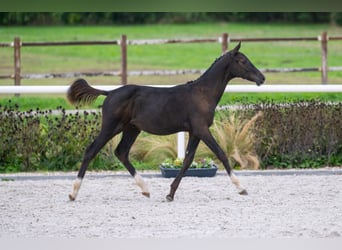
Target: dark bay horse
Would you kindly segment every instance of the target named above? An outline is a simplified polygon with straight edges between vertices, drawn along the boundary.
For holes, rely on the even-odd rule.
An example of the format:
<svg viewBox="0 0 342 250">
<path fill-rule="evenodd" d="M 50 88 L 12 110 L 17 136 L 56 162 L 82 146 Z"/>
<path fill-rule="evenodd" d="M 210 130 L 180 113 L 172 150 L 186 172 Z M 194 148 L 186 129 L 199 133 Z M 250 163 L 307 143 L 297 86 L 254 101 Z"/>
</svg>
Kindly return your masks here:
<svg viewBox="0 0 342 250">
<path fill-rule="evenodd" d="M 115 150 L 115 154 L 135 179 L 137 184 L 141 189 L 143 195 L 149 197 L 150 193 L 146 184 L 129 160 L 129 151 L 141 131 L 159 135 L 166 135 L 186 130 L 190 135 L 182 168 L 170 187 L 170 192 L 166 197 L 168 201 L 172 201 L 183 175 L 193 160 L 198 145 L 201 140 L 211 149 L 223 164 L 232 182 L 237 188 L 240 194 L 246 195 L 247 192 L 240 184 L 229 165 L 227 157 L 208 129 L 213 123 L 215 109 L 229 81 L 235 77 L 239 77 L 254 82 L 259 86 L 265 81 L 265 77 L 250 61 L 245 55 L 239 52 L 240 42 L 234 49 L 224 54 L 215 61 L 204 74 L 194 81 L 168 88 L 162 88 L 132 85 L 127 85 L 112 91 L 99 90 L 92 87 L 83 79 L 76 80 L 70 87 L 67 94 L 69 101 L 74 104 L 81 103 L 91 103 L 100 95 L 106 95 L 102 108 L 102 126 L 99 135 L 87 148 L 83 160 L 73 187 L 73 191 L 69 196 L 70 200 L 75 200 L 79 190 L 87 168 L 90 162 L 107 142 L 122 131 L 122 139 Z"/>
</svg>

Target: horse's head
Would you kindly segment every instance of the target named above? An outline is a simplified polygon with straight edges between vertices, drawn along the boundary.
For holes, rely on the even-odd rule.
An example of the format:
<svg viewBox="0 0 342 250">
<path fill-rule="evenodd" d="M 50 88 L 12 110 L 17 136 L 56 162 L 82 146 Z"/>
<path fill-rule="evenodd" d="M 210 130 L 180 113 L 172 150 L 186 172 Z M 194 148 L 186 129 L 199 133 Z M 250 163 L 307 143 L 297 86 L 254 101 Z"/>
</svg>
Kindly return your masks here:
<svg viewBox="0 0 342 250">
<path fill-rule="evenodd" d="M 253 64 L 243 53 L 239 52 L 240 47 L 241 45 L 241 41 L 230 53 L 232 57 L 232 62 L 229 68 L 234 77 L 240 77 L 247 80 L 255 82 L 258 86 L 259 86 L 264 83 L 265 79 L 265 77 Z"/>
</svg>

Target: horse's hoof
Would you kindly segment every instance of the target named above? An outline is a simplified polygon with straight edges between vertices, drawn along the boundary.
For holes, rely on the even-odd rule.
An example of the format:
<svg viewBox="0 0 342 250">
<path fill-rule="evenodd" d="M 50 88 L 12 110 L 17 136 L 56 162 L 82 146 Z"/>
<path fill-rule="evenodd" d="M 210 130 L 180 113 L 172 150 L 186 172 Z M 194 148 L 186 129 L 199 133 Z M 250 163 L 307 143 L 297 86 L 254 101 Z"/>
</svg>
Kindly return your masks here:
<svg viewBox="0 0 342 250">
<path fill-rule="evenodd" d="M 238 193 L 241 195 L 248 195 L 248 192 L 244 189 Z"/>
<path fill-rule="evenodd" d="M 167 201 L 172 202 L 173 201 L 173 197 L 171 195 L 167 195 L 166 197 Z"/>
<path fill-rule="evenodd" d="M 148 192 L 142 192 L 143 195 L 149 198 L 150 198 L 150 193 Z"/>
<path fill-rule="evenodd" d="M 69 196 L 69 200 L 71 201 L 75 201 L 75 197 L 73 197 L 70 193 Z"/>
</svg>

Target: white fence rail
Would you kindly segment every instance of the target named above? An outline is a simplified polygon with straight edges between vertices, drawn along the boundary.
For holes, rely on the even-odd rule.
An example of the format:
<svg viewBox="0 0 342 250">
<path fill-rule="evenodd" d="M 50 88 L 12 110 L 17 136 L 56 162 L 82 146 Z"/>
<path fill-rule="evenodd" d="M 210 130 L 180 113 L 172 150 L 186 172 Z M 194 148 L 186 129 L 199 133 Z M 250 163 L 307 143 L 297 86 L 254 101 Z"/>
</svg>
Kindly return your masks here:
<svg viewBox="0 0 342 250">
<path fill-rule="evenodd" d="M 258 86 L 252 84 L 248 85 L 227 85 L 225 92 L 242 92 L 246 93 L 248 92 L 252 93 L 273 92 L 332 92 L 342 92 L 342 84 L 310 85 L 266 85 Z M 7 86 L 0 86 L 0 95 L 3 94 L 65 94 L 69 86 L 22 86 L 24 85 L 18 86 L 9 85 Z M 122 87 L 122 85 L 94 85 L 95 88 L 106 90 L 111 90 Z M 155 87 L 171 87 L 175 85 L 148 85 Z"/>
<path fill-rule="evenodd" d="M 252 85 L 227 85 L 225 92 L 242 92 L 246 93 L 248 92 L 252 93 L 269 92 L 269 93 L 276 92 L 317 92 L 338 92 L 342 93 L 342 84 L 336 85 L 264 85 L 260 86 Z M 0 86 L 0 94 L 64 94 L 67 92 L 69 86 Z M 184 158 L 185 154 L 185 132 L 179 132 L 177 136 L 177 158 Z M 122 86 L 99 85 L 95 85 L 94 87 L 105 90 L 110 90 L 122 87 Z M 155 87 L 171 87 L 174 85 L 152 85 Z"/>
</svg>

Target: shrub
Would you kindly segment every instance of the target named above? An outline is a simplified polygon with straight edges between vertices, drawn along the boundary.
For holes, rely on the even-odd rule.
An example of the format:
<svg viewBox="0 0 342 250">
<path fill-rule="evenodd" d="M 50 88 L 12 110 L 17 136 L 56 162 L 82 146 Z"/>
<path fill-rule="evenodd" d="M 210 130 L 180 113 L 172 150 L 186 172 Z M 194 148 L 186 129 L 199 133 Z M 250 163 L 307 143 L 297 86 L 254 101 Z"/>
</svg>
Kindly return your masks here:
<svg viewBox="0 0 342 250">
<path fill-rule="evenodd" d="M 303 101 L 294 103 L 282 104 L 276 104 L 270 101 L 264 103 L 255 108 L 263 112 L 263 118 L 257 121 L 255 130 L 254 131 L 257 136 L 256 151 L 261 158 L 264 166 L 291 167 L 299 167 L 303 168 L 342 164 L 342 103 L 332 104 L 312 100 L 308 102 Z"/>
<path fill-rule="evenodd" d="M 25 112 L 19 112 L 18 109 L 19 109 L 18 105 L 13 105 L 9 102 L 10 106 L 0 107 L 0 143 L 1 147 L 0 156 L 0 171 L 9 170 L 29 171 L 34 169 L 34 165 L 38 164 L 40 160 L 41 150 L 40 146 L 41 142 L 40 133 L 40 122 L 39 118 L 34 116 L 32 110 Z"/>
<path fill-rule="evenodd" d="M 30 110 L 25 112 L 20 112 L 18 105 L 12 105 L 10 101 L 8 106 L 0 107 L 0 142 L 1 146 L 0 155 L 0 171 L 24 171 L 47 170 L 74 170 L 77 164 L 81 160 L 85 148 L 90 142 L 99 129 L 100 117 L 99 113 L 90 113 L 84 112 L 83 114 L 77 113 L 73 115 L 68 115 L 62 107 L 58 107 L 59 115 L 53 115 L 51 111 Z"/>
</svg>

